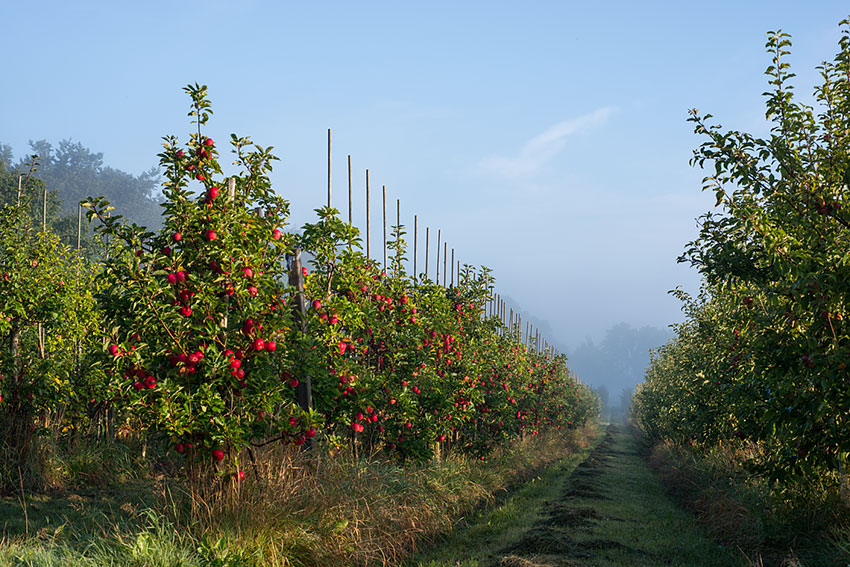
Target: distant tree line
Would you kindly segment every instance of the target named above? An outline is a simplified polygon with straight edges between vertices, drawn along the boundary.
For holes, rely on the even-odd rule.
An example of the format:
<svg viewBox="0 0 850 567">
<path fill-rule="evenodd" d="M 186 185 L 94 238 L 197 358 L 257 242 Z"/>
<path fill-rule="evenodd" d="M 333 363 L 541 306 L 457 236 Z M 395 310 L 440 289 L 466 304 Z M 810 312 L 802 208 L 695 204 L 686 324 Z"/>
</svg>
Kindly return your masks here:
<svg viewBox="0 0 850 567">
<path fill-rule="evenodd" d="M 77 237 L 78 203 L 90 196 L 104 196 L 116 209 L 116 213 L 137 224 L 151 228 L 158 228 L 161 224 L 161 211 L 160 174 L 156 166 L 136 176 L 103 164 L 103 154 L 93 152 L 80 143 L 65 139 L 55 147 L 45 140 L 30 142 L 30 154 L 15 160 L 11 146 L 0 143 L 0 205 L 15 203 L 18 198 L 19 178 L 31 177 L 26 189 L 31 193 L 31 214 L 35 225 L 40 227 L 44 214 L 44 191 L 47 190 L 47 226 L 67 244 L 76 245 Z M 83 218 L 81 240 L 84 247 L 92 236 L 87 223 Z"/>
<path fill-rule="evenodd" d="M 607 330 L 600 344 L 595 343 L 589 339 L 568 354 L 570 368 L 586 382 L 596 386 L 596 390 L 606 407 L 627 406 L 631 396 L 631 391 L 636 385 L 644 380 L 646 370 L 650 362 L 650 349 L 656 349 L 669 340 L 672 335 L 671 331 L 650 326 L 635 328 L 626 323 L 620 323 Z"/>
</svg>

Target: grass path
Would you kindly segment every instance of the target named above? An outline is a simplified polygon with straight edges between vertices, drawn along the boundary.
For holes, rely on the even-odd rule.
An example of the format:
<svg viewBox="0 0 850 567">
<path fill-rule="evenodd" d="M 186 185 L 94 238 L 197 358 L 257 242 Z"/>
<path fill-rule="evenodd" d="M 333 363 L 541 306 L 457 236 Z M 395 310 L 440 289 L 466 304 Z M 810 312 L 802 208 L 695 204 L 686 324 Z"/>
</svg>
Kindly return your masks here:
<svg viewBox="0 0 850 567">
<path fill-rule="evenodd" d="M 409 564 L 418 567 L 513 567 L 581 566 L 596 567 L 644 566 L 731 567 L 744 566 L 746 562 L 740 554 L 721 547 L 709 540 L 694 527 L 692 517 L 673 503 L 640 454 L 632 436 L 616 425 L 611 425 L 591 453 L 578 465 L 568 460 L 550 468 L 537 479 L 510 496 L 501 506 L 486 513 Z"/>
</svg>

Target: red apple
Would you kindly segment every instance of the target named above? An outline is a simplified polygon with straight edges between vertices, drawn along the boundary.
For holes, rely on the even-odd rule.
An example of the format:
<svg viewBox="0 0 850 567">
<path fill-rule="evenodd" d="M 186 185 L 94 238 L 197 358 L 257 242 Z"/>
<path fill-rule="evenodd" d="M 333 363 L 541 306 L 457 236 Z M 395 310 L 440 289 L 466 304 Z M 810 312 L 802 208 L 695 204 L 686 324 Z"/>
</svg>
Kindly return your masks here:
<svg viewBox="0 0 850 567">
<path fill-rule="evenodd" d="M 276 342 L 274 341 L 266 341 L 265 346 L 265 350 L 269 352 L 274 352 L 276 349 Z"/>
<path fill-rule="evenodd" d="M 172 237 L 175 242 L 178 242 L 182 240 L 182 234 L 179 232 L 175 232 Z"/>
<path fill-rule="evenodd" d="M 113 344 L 109 346 L 109 351 L 112 356 L 119 356 L 120 352 L 120 348 L 117 344 Z"/>
<path fill-rule="evenodd" d="M 322 304 L 321 303 L 319 300 L 314 300 L 312 303 L 312 307 L 317 310 L 320 309 Z"/>
<path fill-rule="evenodd" d="M 204 141 L 204 145 L 207 146 L 212 146 L 214 145 L 214 141 L 210 138 L 208 138 Z"/>
<path fill-rule="evenodd" d="M 274 240 L 278 240 L 281 238 L 282 234 L 283 233 L 279 230 L 281 229 L 274 229 L 272 233 L 272 236 Z"/>
<path fill-rule="evenodd" d="M 314 427 L 310 427 L 309 429 L 304 432 L 304 434 L 307 438 L 311 438 L 315 437 L 316 433 L 316 431 Z"/>
<path fill-rule="evenodd" d="M 234 472 L 234 477 L 237 482 L 242 482 L 245 478 L 245 472 L 240 470 L 235 473 Z"/>
<path fill-rule="evenodd" d="M 222 450 L 218 449 L 214 449 L 211 454 L 213 459 L 218 462 L 222 461 L 225 456 L 225 454 Z"/>
<path fill-rule="evenodd" d="M 217 236 L 216 232 L 212 230 L 208 230 L 206 233 L 206 239 L 209 241 L 213 241 L 217 240 Z"/>
<path fill-rule="evenodd" d="M 264 339 L 260 338 L 258 338 L 254 340 L 253 346 L 256 351 L 261 351 L 265 350 L 265 346 L 266 346 Z"/>
</svg>

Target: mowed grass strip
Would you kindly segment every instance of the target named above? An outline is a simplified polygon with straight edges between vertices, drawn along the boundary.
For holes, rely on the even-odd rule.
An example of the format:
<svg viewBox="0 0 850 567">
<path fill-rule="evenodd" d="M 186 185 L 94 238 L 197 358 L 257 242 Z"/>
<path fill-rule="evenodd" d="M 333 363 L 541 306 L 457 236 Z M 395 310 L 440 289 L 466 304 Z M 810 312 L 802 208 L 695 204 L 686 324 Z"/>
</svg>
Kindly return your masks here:
<svg viewBox="0 0 850 567">
<path fill-rule="evenodd" d="M 675 505 L 642 457 L 632 436 L 616 426 L 610 426 L 604 438 L 580 464 L 559 463 L 510 497 L 503 506 L 452 536 L 414 564 L 423 567 L 454 566 L 472 567 L 592 566 L 652 566 L 726 567 L 745 566 L 747 562 L 740 553 L 718 546 L 696 528 L 692 516 Z"/>
<path fill-rule="evenodd" d="M 452 533 L 436 541 L 429 547 L 413 557 L 405 564 L 409 567 L 436 567 L 440 566 L 469 567 L 492 564 L 493 559 L 500 557 L 499 551 L 508 543 L 517 543 L 529 529 L 542 519 L 545 505 L 549 502 L 558 500 L 565 480 L 590 454 L 603 439 L 605 432 L 601 427 L 584 447 L 577 449 L 548 467 L 501 498 L 495 504 L 479 510 L 474 514 L 460 521 Z"/>
</svg>

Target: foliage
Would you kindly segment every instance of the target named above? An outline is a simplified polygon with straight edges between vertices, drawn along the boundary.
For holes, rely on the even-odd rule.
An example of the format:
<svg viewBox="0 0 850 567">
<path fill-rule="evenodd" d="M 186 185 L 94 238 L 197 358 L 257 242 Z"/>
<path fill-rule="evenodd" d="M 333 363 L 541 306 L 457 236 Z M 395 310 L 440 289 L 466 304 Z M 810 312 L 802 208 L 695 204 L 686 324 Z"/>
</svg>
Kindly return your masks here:
<svg viewBox="0 0 850 567">
<path fill-rule="evenodd" d="M 677 337 L 656 353 L 645 383 L 634 398 L 638 421 L 652 436 L 683 439 L 709 446 L 724 438 L 737 438 L 760 447 L 752 462 L 774 479 L 830 478 L 830 471 L 844 471 L 850 445 L 850 394 L 846 387 L 850 357 L 850 328 L 846 327 L 850 304 L 850 219 L 847 205 L 850 198 L 850 20 L 843 20 L 838 55 L 820 67 L 822 83 L 814 89 L 819 111 L 795 101 L 787 57 L 791 43 L 786 33 L 770 33 L 767 48 L 772 57 L 766 115 L 773 125 L 769 137 L 762 139 L 735 130 L 725 131 L 695 110 L 690 114 L 696 133 L 707 139 L 694 154 L 693 164 L 714 169 L 703 186 L 715 192 L 721 212 L 705 214 L 699 238 L 689 245 L 682 259 L 697 267 L 706 279 L 704 294 L 695 301 L 684 296 L 688 321 L 677 328 Z"/>
<path fill-rule="evenodd" d="M 21 481 L 31 484 L 39 480 L 38 458 L 35 436 L 42 432 L 35 418 L 50 412 L 81 419 L 95 411 L 109 396 L 99 373 L 86 367 L 80 354 L 97 343 L 99 320 L 94 298 L 95 267 L 49 232 L 36 232 L 29 214 L 29 199 L 25 193 L 20 204 L 5 205 L 0 216 L 0 333 L 4 338 L 4 346 L 0 351 L 0 436 L 2 440 L 2 466 L 0 470 L 0 487 L 10 487 Z"/>
<path fill-rule="evenodd" d="M 238 451 L 261 438 L 308 430 L 311 418 L 298 412 L 286 395 L 286 385 L 279 379 L 277 345 L 285 340 L 291 324 L 286 302 L 285 265 L 281 262 L 290 245 L 289 235 L 280 232 L 288 217 L 288 203 L 272 192 L 268 175 L 272 167 L 270 149 L 254 145 L 248 138 L 232 137 L 231 144 L 243 171 L 239 176 L 222 180 L 215 143 L 201 134 L 211 112 L 204 87 L 196 85 L 185 88 L 192 98 L 192 115 L 197 128 L 183 149 L 175 137 L 166 137 L 160 162 L 166 173 L 163 228 L 155 233 L 121 221 L 104 198 L 86 201 L 89 217 L 101 220 L 97 230 L 109 244 L 101 278 L 105 286 L 101 302 L 113 325 L 108 353 L 114 370 L 122 374 L 121 393 L 143 426 L 171 436 L 176 452 L 188 455 L 191 461 L 222 461 L 227 453 L 238 468 Z"/>
</svg>

